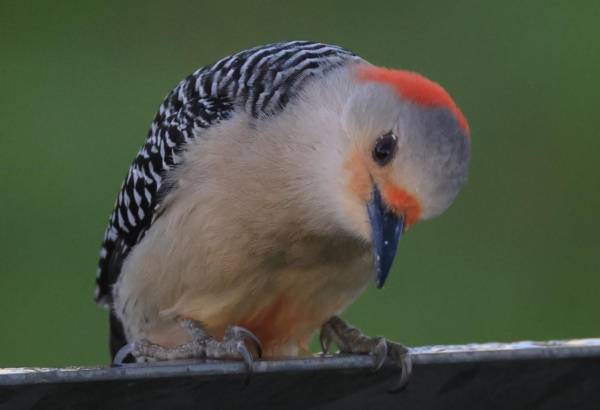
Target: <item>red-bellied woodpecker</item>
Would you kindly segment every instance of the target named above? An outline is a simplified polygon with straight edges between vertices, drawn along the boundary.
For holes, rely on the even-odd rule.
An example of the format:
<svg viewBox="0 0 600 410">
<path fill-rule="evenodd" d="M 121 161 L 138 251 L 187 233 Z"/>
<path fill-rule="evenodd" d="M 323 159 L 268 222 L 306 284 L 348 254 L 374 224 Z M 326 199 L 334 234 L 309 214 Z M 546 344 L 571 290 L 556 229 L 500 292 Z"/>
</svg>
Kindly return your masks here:
<svg viewBox="0 0 600 410">
<path fill-rule="evenodd" d="M 448 208 L 467 179 L 470 148 L 468 123 L 449 95 L 439 85 L 416 73 L 377 67 L 341 47 L 301 41 L 258 47 L 229 56 L 186 77 L 166 98 L 154 120 L 145 143 L 132 164 L 120 192 L 102 245 L 96 300 L 111 307 L 111 347 L 113 355 L 128 342 L 117 361 L 128 352 L 139 358 L 169 359 L 199 357 L 244 359 L 250 366 L 251 353 L 269 356 L 296 355 L 307 349 L 307 342 L 315 330 L 321 328 L 321 341 L 326 351 L 332 341 L 344 352 L 376 354 L 379 366 L 387 355 L 400 361 L 408 371 L 409 360 L 404 347 L 381 338 L 368 338 L 336 317 L 374 280 L 379 288 L 384 284 L 404 230 L 421 220 L 434 217 Z"/>
</svg>

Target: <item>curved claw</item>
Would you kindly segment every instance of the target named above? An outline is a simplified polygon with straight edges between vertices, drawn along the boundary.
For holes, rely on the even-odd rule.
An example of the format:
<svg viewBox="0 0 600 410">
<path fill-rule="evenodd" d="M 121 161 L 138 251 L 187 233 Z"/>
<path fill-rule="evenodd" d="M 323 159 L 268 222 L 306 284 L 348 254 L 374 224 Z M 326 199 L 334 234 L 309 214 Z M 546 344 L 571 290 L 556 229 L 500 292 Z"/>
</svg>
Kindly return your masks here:
<svg viewBox="0 0 600 410">
<path fill-rule="evenodd" d="M 401 368 L 401 373 L 399 379 L 391 385 L 388 391 L 391 393 L 396 393 L 402 391 L 408 383 L 412 370 L 412 360 L 409 351 L 404 346 L 394 343 L 389 343 L 385 338 L 381 338 L 371 352 L 375 357 L 375 365 L 373 371 L 379 371 L 388 357 L 393 363 L 399 363 Z"/>
<path fill-rule="evenodd" d="M 243 341 L 237 341 L 236 346 L 237 350 L 241 357 L 246 367 L 247 373 L 245 383 L 246 385 L 249 384 L 250 378 L 253 372 L 253 361 L 252 356 L 249 351 L 247 347 Z"/>
<path fill-rule="evenodd" d="M 128 355 L 133 354 L 134 347 L 134 343 L 129 343 L 125 345 L 118 351 L 113 360 L 113 365 L 118 366 L 120 366 L 124 364 L 124 360 Z"/>
<path fill-rule="evenodd" d="M 406 353 L 402 358 L 401 365 L 401 369 L 402 373 L 398 381 L 389 388 L 387 392 L 393 393 L 397 393 L 403 390 L 407 386 L 410 376 L 412 372 L 412 360 L 410 354 Z"/>
<path fill-rule="evenodd" d="M 252 357 L 248 349 L 244 343 L 240 341 L 240 342 L 237 343 L 237 350 L 242 358 L 244 363 L 247 368 L 248 373 L 252 373 L 253 367 L 252 368 L 253 361 Z"/>
<path fill-rule="evenodd" d="M 381 369 L 385 361 L 388 356 L 388 344 L 385 338 L 381 338 L 371 353 L 375 356 L 374 366 L 373 371 L 376 372 Z"/>
<path fill-rule="evenodd" d="M 331 344 L 331 340 L 330 336 L 326 334 L 325 330 L 324 329 L 320 331 L 319 340 L 322 351 L 321 355 L 326 355 L 329 351 L 330 346 Z"/>
<path fill-rule="evenodd" d="M 253 345 L 255 351 L 256 351 L 258 358 L 262 358 L 263 347 L 262 349 L 262 344 L 256 335 L 248 330 L 242 327 L 237 326 L 233 326 L 230 330 L 231 330 L 233 336 L 237 338 L 241 338 L 241 339 L 250 341 Z"/>
</svg>

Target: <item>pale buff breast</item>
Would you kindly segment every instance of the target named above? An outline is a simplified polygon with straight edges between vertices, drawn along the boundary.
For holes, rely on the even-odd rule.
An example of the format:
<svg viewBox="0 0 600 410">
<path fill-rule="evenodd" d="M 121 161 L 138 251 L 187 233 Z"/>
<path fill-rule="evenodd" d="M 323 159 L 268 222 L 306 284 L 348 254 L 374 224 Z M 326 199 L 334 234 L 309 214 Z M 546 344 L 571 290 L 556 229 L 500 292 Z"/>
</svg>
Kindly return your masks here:
<svg viewBox="0 0 600 410">
<path fill-rule="evenodd" d="M 246 248 L 237 246 L 243 241 L 229 241 L 227 245 L 234 258 L 227 259 L 225 265 L 210 263 L 181 266 L 179 272 L 167 271 L 164 261 L 188 261 L 191 256 L 181 254 L 186 246 L 175 246 L 170 254 L 156 258 L 159 250 L 141 247 L 134 256 L 145 261 L 145 271 L 129 272 L 121 287 L 120 300 L 128 300 L 126 313 L 123 318 L 130 340 L 146 337 L 161 345 L 172 346 L 187 342 L 189 338 L 175 323 L 175 318 L 190 318 L 203 323 L 211 334 L 220 339 L 228 326 L 239 325 L 247 328 L 258 336 L 263 344 L 266 356 L 294 355 L 306 350 L 309 337 L 330 317 L 339 313 L 358 297 L 373 277 L 368 246 L 345 238 L 294 238 L 293 244 L 278 243 L 286 251 L 255 253 L 256 249 L 274 249 L 264 244 L 248 243 Z M 196 255 L 204 254 L 203 246 L 198 244 Z M 155 277 L 151 282 L 147 280 L 148 276 Z"/>
<path fill-rule="evenodd" d="M 162 345 L 171 346 L 187 341 L 187 336 L 174 322 L 179 317 L 201 321 L 216 338 L 222 335 L 226 327 L 235 324 L 247 327 L 261 339 L 268 355 L 294 354 L 328 318 L 341 311 L 357 297 L 371 281 L 374 276 L 369 244 L 347 228 L 339 193 L 347 184 L 342 158 L 335 155 L 346 143 L 333 116 L 303 105 L 289 110 L 279 116 L 257 124 L 255 120 L 237 116 L 211 129 L 185 152 L 183 165 L 175 169 L 168 177 L 176 187 L 162 203 L 162 213 L 123 264 L 122 272 L 114 292 L 115 312 L 124 325 L 127 339 L 131 341 L 146 337 Z M 336 112 L 344 111 L 338 106 L 349 98 L 323 95 L 333 101 L 325 106 Z M 307 110 L 316 116 L 309 126 L 302 119 L 307 115 L 297 111 Z M 353 215 L 360 225 L 367 225 L 367 214 Z"/>
</svg>

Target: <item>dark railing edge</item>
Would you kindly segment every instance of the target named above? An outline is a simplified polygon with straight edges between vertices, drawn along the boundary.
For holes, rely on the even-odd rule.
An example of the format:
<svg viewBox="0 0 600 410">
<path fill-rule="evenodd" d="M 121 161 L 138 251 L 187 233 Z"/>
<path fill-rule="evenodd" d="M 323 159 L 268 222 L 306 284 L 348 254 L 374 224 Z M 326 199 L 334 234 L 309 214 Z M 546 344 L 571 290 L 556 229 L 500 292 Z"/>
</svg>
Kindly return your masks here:
<svg viewBox="0 0 600 410">
<path fill-rule="evenodd" d="M 241 362 L 203 361 L 184 361 L 143 364 L 132 364 L 115 367 L 24 368 L 0 368 L 0 387 L 52 383 L 64 383 L 162 378 L 175 377 L 245 375 L 247 370 Z M 596 339 L 577 339 L 561 341 L 533 342 L 529 341 L 510 343 L 493 343 L 415 347 L 410 349 L 414 365 L 493 361 L 559 359 L 583 357 L 600 357 L 600 338 Z M 358 371 L 372 368 L 374 359 L 370 356 L 350 355 L 346 356 L 318 356 L 279 360 L 256 360 L 253 367 L 254 373 L 297 372 L 324 370 L 354 370 Z"/>
</svg>

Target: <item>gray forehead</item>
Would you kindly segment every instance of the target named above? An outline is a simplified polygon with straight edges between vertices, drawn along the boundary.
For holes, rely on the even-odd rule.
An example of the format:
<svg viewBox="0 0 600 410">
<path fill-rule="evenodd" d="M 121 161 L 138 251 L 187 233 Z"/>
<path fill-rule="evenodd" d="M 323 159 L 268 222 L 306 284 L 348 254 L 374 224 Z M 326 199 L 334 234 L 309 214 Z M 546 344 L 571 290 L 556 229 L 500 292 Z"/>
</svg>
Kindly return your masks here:
<svg viewBox="0 0 600 410">
<path fill-rule="evenodd" d="M 470 155 L 470 141 L 459 124 L 453 113 L 446 108 L 434 108 L 418 106 L 412 103 L 403 103 L 397 124 L 399 137 L 403 147 L 399 151 L 400 161 L 421 170 L 436 187 L 431 188 L 440 195 L 451 197 L 456 193 L 467 180 Z"/>
<path fill-rule="evenodd" d="M 468 161 L 470 152 L 470 142 L 455 116 L 450 110 L 444 107 L 424 107 L 409 103 L 402 104 L 398 122 L 399 132 L 403 138 L 409 139 L 416 155 L 427 153 L 427 157 L 439 155 L 444 157 L 451 155 L 454 160 L 461 163 Z"/>
</svg>

